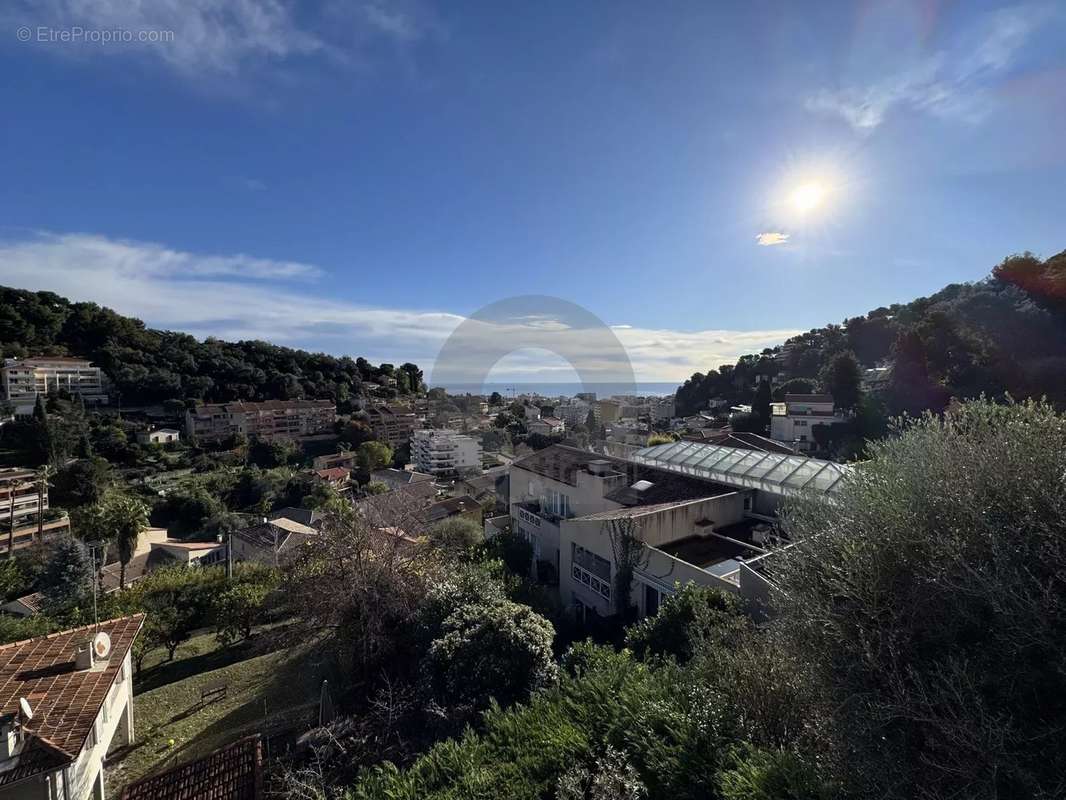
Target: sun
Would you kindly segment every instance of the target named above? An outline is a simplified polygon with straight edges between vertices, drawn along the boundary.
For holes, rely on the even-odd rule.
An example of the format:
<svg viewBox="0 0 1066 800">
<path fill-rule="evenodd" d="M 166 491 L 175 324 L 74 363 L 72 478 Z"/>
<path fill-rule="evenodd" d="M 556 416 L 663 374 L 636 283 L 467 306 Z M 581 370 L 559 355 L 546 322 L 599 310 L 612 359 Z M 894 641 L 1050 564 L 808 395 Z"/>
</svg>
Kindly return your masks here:
<svg viewBox="0 0 1066 800">
<path fill-rule="evenodd" d="M 797 186 L 788 194 L 788 203 L 793 210 L 801 214 L 807 214 L 817 210 L 824 205 L 828 194 L 826 185 L 819 181 L 808 181 Z"/>
</svg>

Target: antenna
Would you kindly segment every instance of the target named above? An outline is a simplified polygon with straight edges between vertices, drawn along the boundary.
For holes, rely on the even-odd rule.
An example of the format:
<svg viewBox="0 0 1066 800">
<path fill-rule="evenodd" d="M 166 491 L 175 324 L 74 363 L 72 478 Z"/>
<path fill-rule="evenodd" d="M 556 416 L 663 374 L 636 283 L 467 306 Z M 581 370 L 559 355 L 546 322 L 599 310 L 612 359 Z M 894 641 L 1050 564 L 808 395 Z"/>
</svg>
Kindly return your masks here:
<svg viewBox="0 0 1066 800">
<path fill-rule="evenodd" d="M 28 701 L 25 697 L 19 697 L 19 704 L 20 712 L 23 722 L 27 722 L 32 720 L 34 716 L 33 710 Z"/>
</svg>

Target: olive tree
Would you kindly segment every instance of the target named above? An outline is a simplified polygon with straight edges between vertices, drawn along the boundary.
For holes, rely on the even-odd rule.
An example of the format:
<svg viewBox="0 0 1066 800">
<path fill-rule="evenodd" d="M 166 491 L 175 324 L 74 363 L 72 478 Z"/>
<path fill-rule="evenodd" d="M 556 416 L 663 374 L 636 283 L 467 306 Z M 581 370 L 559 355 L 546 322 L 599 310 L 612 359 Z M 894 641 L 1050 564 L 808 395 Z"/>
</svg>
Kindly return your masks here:
<svg viewBox="0 0 1066 800">
<path fill-rule="evenodd" d="M 788 645 L 819 689 L 829 744 L 844 779 L 857 794 L 881 797 L 1049 797 L 1061 792 L 1066 760 L 1061 734 L 1066 724 L 1066 511 L 1066 420 L 1043 403 L 997 405 L 982 400 L 952 408 L 943 418 L 927 415 L 870 447 L 871 459 L 856 469 L 830 503 L 800 502 L 787 513 L 787 527 L 799 543 L 780 554 L 777 576 L 782 592 L 780 627 Z"/>
</svg>

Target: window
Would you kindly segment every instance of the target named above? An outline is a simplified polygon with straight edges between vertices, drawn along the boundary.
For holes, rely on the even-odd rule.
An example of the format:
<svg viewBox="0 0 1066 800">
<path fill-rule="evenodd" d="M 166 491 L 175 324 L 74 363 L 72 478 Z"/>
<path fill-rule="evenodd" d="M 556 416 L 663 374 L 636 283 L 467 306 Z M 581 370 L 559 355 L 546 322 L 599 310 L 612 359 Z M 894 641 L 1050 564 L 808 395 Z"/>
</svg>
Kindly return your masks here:
<svg viewBox="0 0 1066 800">
<path fill-rule="evenodd" d="M 606 599 L 611 599 L 611 575 L 610 562 L 571 542 L 572 552 L 572 577 L 579 582 Z"/>
</svg>

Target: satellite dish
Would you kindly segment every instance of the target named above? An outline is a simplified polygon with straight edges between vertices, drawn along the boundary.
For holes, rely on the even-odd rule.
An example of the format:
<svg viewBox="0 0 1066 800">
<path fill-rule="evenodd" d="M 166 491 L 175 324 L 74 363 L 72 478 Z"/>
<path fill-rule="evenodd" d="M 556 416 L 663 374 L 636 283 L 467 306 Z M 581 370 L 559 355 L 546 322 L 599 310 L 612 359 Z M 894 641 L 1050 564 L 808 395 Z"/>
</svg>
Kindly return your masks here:
<svg viewBox="0 0 1066 800">
<path fill-rule="evenodd" d="M 111 649 L 111 640 L 107 633 L 103 632 L 98 632 L 93 639 L 92 645 L 95 658 L 102 660 L 109 656 Z"/>
<path fill-rule="evenodd" d="M 19 697 L 19 704 L 21 715 L 24 721 L 29 721 L 33 719 L 33 711 L 27 699 L 23 697 Z"/>
</svg>

